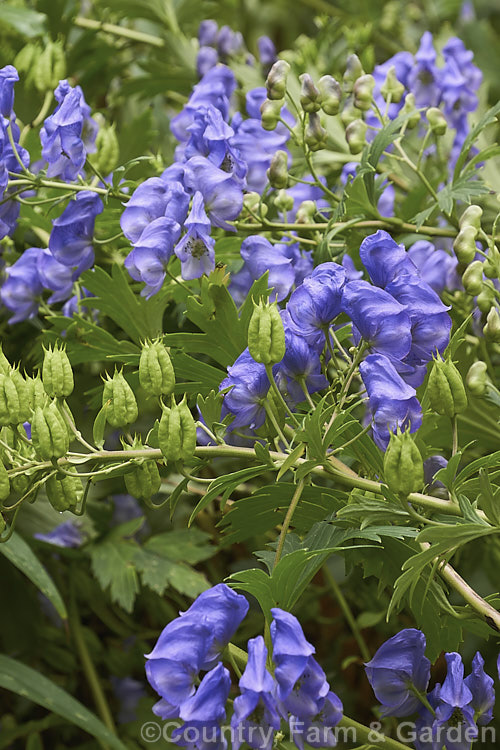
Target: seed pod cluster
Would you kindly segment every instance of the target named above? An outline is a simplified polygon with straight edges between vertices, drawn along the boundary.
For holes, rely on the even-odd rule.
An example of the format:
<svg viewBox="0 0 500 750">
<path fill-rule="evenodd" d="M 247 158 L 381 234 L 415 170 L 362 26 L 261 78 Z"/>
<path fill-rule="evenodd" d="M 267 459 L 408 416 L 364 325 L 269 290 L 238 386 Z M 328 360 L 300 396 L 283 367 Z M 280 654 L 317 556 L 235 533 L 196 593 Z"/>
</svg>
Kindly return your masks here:
<svg viewBox="0 0 500 750">
<path fill-rule="evenodd" d="M 37 60 L 35 69 L 33 73 L 33 77 L 36 88 L 43 93 L 54 89 L 58 85 L 59 81 L 65 78 L 66 72 L 66 65 L 64 51 L 61 42 L 47 41 Z"/>
<path fill-rule="evenodd" d="M 175 385 L 175 374 L 168 350 L 160 340 L 144 343 L 141 353 L 139 365 L 139 378 L 141 386 L 147 392 L 155 396 L 169 395 L 173 392 Z"/>
<path fill-rule="evenodd" d="M 397 433 L 392 433 L 384 458 L 384 474 L 385 480 L 389 487 L 394 493 L 405 496 L 422 489 L 424 482 L 423 459 L 409 431 L 403 432 L 398 428 Z"/>
<path fill-rule="evenodd" d="M 122 371 L 116 371 L 111 379 L 108 375 L 104 383 L 102 402 L 103 407 L 106 407 L 106 421 L 113 427 L 120 428 L 133 423 L 138 418 L 138 409 L 135 396 L 130 386 L 124 377 Z"/>
<path fill-rule="evenodd" d="M 0 425 L 19 424 L 26 421 L 30 418 L 30 406 L 28 396 L 28 387 L 25 379 L 17 369 L 11 369 L 7 375 L 0 374 Z"/>
<path fill-rule="evenodd" d="M 192 415 L 187 404 L 185 395 L 181 402 L 175 405 L 170 408 L 164 407 L 162 416 L 159 424 L 158 439 L 160 449 L 167 462 L 172 462 L 185 461 L 189 459 L 193 456 L 196 446 L 196 426 Z"/>
<path fill-rule="evenodd" d="M 46 393 L 52 398 L 66 398 L 73 392 L 74 386 L 74 381 L 72 368 L 65 349 L 57 346 L 53 349 L 44 350 L 44 357 L 42 369 L 42 380 Z"/>
<path fill-rule="evenodd" d="M 459 371 L 450 359 L 444 360 L 440 358 L 434 360 L 433 366 L 429 376 L 428 387 L 428 393 L 432 409 L 438 414 L 452 418 L 457 414 L 465 410 L 467 406 L 467 398 L 462 378 Z"/>
<path fill-rule="evenodd" d="M 51 505 L 56 511 L 61 512 L 74 509 L 83 496 L 83 488 L 81 480 L 75 469 L 69 469 L 76 476 L 69 476 L 66 474 L 58 473 L 49 477 L 45 485 L 47 497 Z"/>
<path fill-rule="evenodd" d="M 44 460 L 50 460 L 59 458 L 65 455 L 69 448 L 69 435 L 67 426 L 54 400 L 44 407 L 35 406 L 31 423 L 32 435 L 32 443 L 38 455 Z"/>
<path fill-rule="evenodd" d="M 249 323 L 248 332 L 248 345 L 250 354 L 255 361 L 267 365 L 278 363 L 283 359 L 285 352 L 285 334 L 282 320 L 276 303 L 271 304 L 260 302 L 254 305 L 254 310 Z"/>
<path fill-rule="evenodd" d="M 161 479 L 156 461 L 152 460 L 143 460 L 142 463 L 135 464 L 132 471 L 124 475 L 124 481 L 128 493 L 139 500 L 149 500 L 152 496 L 158 492 L 161 486 Z"/>
</svg>

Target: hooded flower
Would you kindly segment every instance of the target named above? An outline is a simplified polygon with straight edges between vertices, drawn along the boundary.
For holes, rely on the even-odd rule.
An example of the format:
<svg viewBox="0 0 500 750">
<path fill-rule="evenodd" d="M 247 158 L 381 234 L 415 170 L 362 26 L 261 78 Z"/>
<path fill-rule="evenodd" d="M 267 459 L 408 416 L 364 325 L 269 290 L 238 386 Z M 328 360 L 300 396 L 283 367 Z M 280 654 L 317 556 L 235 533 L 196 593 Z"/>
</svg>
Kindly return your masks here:
<svg viewBox="0 0 500 750">
<path fill-rule="evenodd" d="M 215 254 L 214 247 L 215 241 L 210 235 L 211 225 L 204 208 L 202 194 L 197 191 L 194 195 L 191 211 L 185 222 L 187 232 L 173 250 L 181 262 L 182 277 L 187 280 L 198 278 L 204 273 L 208 275 L 215 267 Z"/>
<path fill-rule="evenodd" d="M 50 532 L 44 533 L 35 533 L 34 538 L 59 547 L 68 548 L 76 548 L 80 547 L 84 539 L 81 530 L 71 521 L 65 521 L 52 529 Z"/>
<path fill-rule="evenodd" d="M 472 707 L 475 713 L 477 723 L 481 725 L 487 725 L 492 719 L 495 700 L 494 680 L 484 672 L 484 660 L 478 651 L 474 657 L 472 663 L 472 672 L 464 681 L 464 683 L 470 691 L 472 695 Z"/>
<path fill-rule="evenodd" d="M 232 413 L 235 417 L 231 425 L 231 429 L 237 429 L 243 427 L 257 428 L 264 424 L 266 417 L 264 405 L 264 400 L 270 388 L 270 384 L 263 364 L 254 362 L 247 348 L 228 369 L 228 377 L 223 380 L 220 385 L 219 390 L 231 388 L 225 395 L 223 405 L 225 414 Z"/>
<path fill-rule="evenodd" d="M 285 611 L 274 607 L 271 611 L 273 618 L 270 629 L 273 646 L 273 660 L 276 665 L 275 676 L 278 685 L 277 694 L 278 699 L 283 702 L 289 697 L 294 687 L 306 670 L 310 657 L 315 651 L 314 647 L 307 641 L 297 618 Z"/>
<path fill-rule="evenodd" d="M 10 325 L 33 317 L 38 313 L 39 299 L 43 291 L 43 287 L 38 270 L 38 258 L 42 250 L 38 248 L 28 248 L 14 264 L 6 269 L 6 278 L 0 291 L 0 296 L 3 303 L 8 309 L 14 313 L 9 319 Z"/>
<path fill-rule="evenodd" d="M 174 252 L 174 246 L 180 235 L 181 228 L 175 220 L 165 217 L 161 217 L 148 224 L 134 248 L 127 257 L 124 263 L 131 276 L 134 280 L 145 282 L 146 286 L 140 293 L 148 298 L 159 291 L 165 279 L 167 265 Z"/>
<path fill-rule="evenodd" d="M 136 189 L 125 207 L 120 219 L 120 225 L 126 237 L 134 245 L 138 243 L 144 230 L 156 219 L 165 217 L 183 225 L 187 215 L 190 198 L 178 180 L 169 180 L 158 177 L 154 177 L 146 180 L 140 185 Z"/>
<path fill-rule="evenodd" d="M 199 191 L 202 195 L 205 209 L 212 225 L 230 231 L 234 231 L 233 227 L 227 223 L 237 218 L 241 211 L 243 204 L 243 194 L 240 185 L 230 174 L 217 167 L 208 159 L 202 156 L 194 156 L 186 162 L 185 183 L 190 190 Z"/>
<path fill-rule="evenodd" d="M 14 101 L 14 86 L 17 81 L 19 81 L 19 76 L 15 67 L 11 65 L 7 65 L 0 69 L 0 115 L 8 119 L 11 117 Z"/>
<path fill-rule="evenodd" d="M 418 276 L 418 272 L 408 255 L 403 245 L 398 245 L 387 232 L 380 230 L 365 238 L 360 245 L 360 258 L 368 272 L 371 280 L 375 285 L 384 289 L 392 281 L 403 273 L 407 276 Z"/>
<path fill-rule="evenodd" d="M 313 271 L 292 294 L 286 308 L 292 323 L 301 334 L 312 344 L 317 340 L 317 334 L 329 326 L 341 311 L 342 299 L 346 275 L 344 267 L 332 262 L 319 264 Z"/>
<path fill-rule="evenodd" d="M 92 266 L 94 259 L 94 253 L 92 243 L 95 219 L 103 210 L 103 203 L 97 194 L 91 191 L 80 191 L 74 200 L 70 200 L 63 212 L 58 218 L 53 221 L 53 226 L 49 241 L 49 248 L 56 260 L 62 264 L 77 270 L 78 274 Z"/>
</svg>

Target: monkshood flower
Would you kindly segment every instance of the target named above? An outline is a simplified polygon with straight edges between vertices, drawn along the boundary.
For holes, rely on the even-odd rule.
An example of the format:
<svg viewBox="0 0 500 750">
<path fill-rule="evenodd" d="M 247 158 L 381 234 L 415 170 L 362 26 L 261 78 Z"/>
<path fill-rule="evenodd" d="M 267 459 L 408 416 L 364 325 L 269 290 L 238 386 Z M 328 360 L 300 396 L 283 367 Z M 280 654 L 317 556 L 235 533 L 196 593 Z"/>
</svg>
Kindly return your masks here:
<svg viewBox="0 0 500 750">
<path fill-rule="evenodd" d="M 258 279 L 267 271 L 268 275 L 268 285 L 273 291 L 272 298 L 281 301 L 288 296 L 296 280 L 296 273 L 294 263 L 289 255 L 288 246 L 283 244 L 271 244 L 268 239 L 260 235 L 251 235 L 243 240 L 240 251 L 241 256 L 245 262 L 243 268 L 232 277 L 230 289 L 237 302 L 241 304 L 254 281 Z"/>
<path fill-rule="evenodd" d="M 443 457 L 439 455 L 433 455 L 426 459 L 423 464 L 424 472 L 424 482 L 427 488 L 427 493 L 430 494 L 436 493 L 444 488 L 444 484 L 438 480 L 434 480 L 435 475 L 441 468 L 446 468 L 448 461 Z"/>
<path fill-rule="evenodd" d="M 442 72 L 436 67 L 436 60 L 437 54 L 433 44 L 433 38 L 431 32 L 425 31 L 421 39 L 419 49 L 415 56 L 415 62 L 408 73 L 407 87 L 415 95 L 415 102 L 417 107 L 426 107 L 437 106 L 440 100 L 442 89 Z"/>
<path fill-rule="evenodd" d="M 19 174 L 21 171 L 21 167 L 12 147 L 8 133 L 9 120 L 0 115 L 0 201 L 8 197 L 9 192 L 5 193 L 7 186 L 10 172 Z M 12 233 L 16 225 L 20 210 L 20 204 L 16 201 L 6 201 L 0 205 L 0 240 Z M 15 114 L 11 115 L 10 126 L 17 153 L 24 166 L 28 167 L 30 160 L 28 152 L 19 145 L 20 130 L 15 121 Z"/>
<path fill-rule="evenodd" d="M 418 276 L 418 272 L 404 246 L 398 245 L 390 235 L 385 230 L 380 230 L 365 238 L 361 243 L 359 252 L 360 258 L 368 273 L 373 284 L 384 289 L 389 283 L 402 274 L 406 276 Z"/>
<path fill-rule="evenodd" d="M 201 107 L 194 115 L 194 121 L 187 129 L 190 135 L 189 139 L 186 144 L 179 147 L 176 151 L 176 158 L 180 160 L 181 155 L 185 161 L 197 155 L 206 157 L 218 167 L 230 174 L 238 180 L 243 181 L 247 171 L 247 165 L 241 158 L 238 150 L 232 147 L 231 142 L 234 131 L 223 119 L 219 110 L 210 104 L 205 107 Z"/>
<path fill-rule="evenodd" d="M 456 258 L 444 250 L 436 248 L 431 242 L 424 240 L 417 240 L 408 250 L 407 254 L 410 259 L 417 268 L 421 279 L 433 289 L 438 294 L 442 292 L 445 288 L 452 289 L 455 287 L 455 270 L 458 262 Z"/>
<path fill-rule="evenodd" d="M 482 82 L 482 72 L 472 63 L 473 53 L 466 49 L 462 40 L 452 36 L 443 48 L 443 56 L 445 60 L 445 66 L 442 73 L 443 83 L 442 97 L 445 113 L 450 123 L 456 128 L 461 116 L 465 113 L 474 111 L 477 107 L 478 103 L 476 92 Z"/>
<path fill-rule="evenodd" d="M 209 46 L 201 46 L 197 54 L 196 63 L 196 70 L 200 79 L 207 74 L 210 70 L 216 66 L 219 60 L 219 57 L 216 49 Z"/>
<path fill-rule="evenodd" d="M 187 232 L 177 244 L 174 251 L 181 262 L 181 272 L 184 279 L 188 280 L 200 277 L 204 273 L 208 275 L 215 267 L 215 240 L 210 236 L 211 224 L 205 211 L 202 194 L 197 191 L 194 195 L 190 213 L 185 222 Z"/>
<path fill-rule="evenodd" d="M 9 119 L 12 113 L 14 98 L 14 86 L 17 81 L 19 81 L 19 76 L 15 67 L 11 65 L 7 65 L 0 69 L 0 115 L 8 119 Z"/>
<path fill-rule="evenodd" d="M 228 26 L 226 25 L 221 27 L 217 35 L 217 49 L 222 59 L 235 55 L 243 49 L 243 38 L 241 32 L 235 32 Z"/>
<path fill-rule="evenodd" d="M 172 732 L 172 741 L 176 744 L 199 750 L 218 750 L 225 747 L 220 726 L 226 715 L 226 705 L 231 685 L 230 672 L 220 663 L 204 676 L 195 694 L 181 705 L 179 716 L 186 723 Z"/>
<path fill-rule="evenodd" d="M 304 741 L 310 746 L 314 748 L 335 747 L 337 743 L 337 739 L 333 731 L 336 726 L 342 718 L 343 714 L 343 706 L 341 701 L 333 691 L 330 691 L 325 698 L 319 711 L 314 717 L 303 719 L 295 716 L 291 716 L 289 722 L 290 729 L 295 743 L 300 750 L 304 750 Z"/>
<path fill-rule="evenodd" d="M 56 260 L 65 265 L 77 270 L 78 274 L 90 268 L 94 261 L 94 253 L 92 243 L 95 219 L 103 210 L 102 201 L 96 193 L 84 190 L 78 193 L 75 199 L 70 201 L 60 216 L 53 221 L 53 226 L 49 241 L 49 248 Z"/>
<path fill-rule="evenodd" d="M 82 308 L 87 307 L 81 301 L 86 297 L 92 297 L 91 293 L 85 288 L 81 287 L 78 294 L 76 294 L 69 298 L 62 307 L 62 314 L 66 317 L 70 318 L 74 315 L 82 312 Z M 92 314 L 94 319 L 97 320 L 97 312 L 95 309 Z"/>
<path fill-rule="evenodd" d="M 50 250 L 46 248 L 39 252 L 37 260 L 39 277 L 41 282 L 46 289 L 50 289 L 53 293 L 48 299 L 49 304 L 59 302 L 68 299 L 71 295 L 73 288 L 73 284 L 78 275 L 69 267 L 57 261 Z"/>
<path fill-rule="evenodd" d="M 133 244 L 137 244 L 147 226 L 156 219 L 163 217 L 173 220 L 182 226 L 187 216 L 190 199 L 178 177 L 164 174 L 160 177 L 154 177 L 146 180 L 138 186 L 127 203 L 120 219 L 120 226 L 128 240 Z"/>
<path fill-rule="evenodd" d="M 421 631 L 414 629 L 405 629 L 385 642 L 377 651 L 372 659 L 365 666 L 367 676 L 377 698 L 382 705 L 382 716 L 394 716 L 398 717 L 407 716 L 413 713 L 421 706 L 421 702 L 415 692 L 425 693 L 430 679 L 430 662 L 425 655 L 426 640 L 424 635 Z"/>
<path fill-rule="evenodd" d="M 314 269 L 310 276 L 304 279 L 303 283 L 294 290 L 286 307 L 292 323 L 296 329 L 313 347 L 318 340 L 318 332 L 324 331 L 332 322 L 342 310 L 343 296 L 345 281 L 345 268 L 333 262 L 328 262 L 319 265 Z"/>
<path fill-rule="evenodd" d="M 120 705 L 117 719 L 119 723 L 126 723 L 137 719 L 136 712 L 137 706 L 140 700 L 146 693 L 143 682 L 130 677 L 120 678 L 112 675 L 110 679 L 114 694 L 118 700 Z"/>
<path fill-rule="evenodd" d="M 0 291 L 0 296 L 3 303 L 8 309 L 14 313 L 9 319 L 10 325 L 33 317 L 38 313 L 39 299 L 43 291 L 43 287 L 38 270 L 38 257 L 41 252 L 41 248 L 27 248 L 23 254 L 13 265 L 6 269 L 6 278 Z"/>
<path fill-rule="evenodd" d="M 282 703 L 288 699 L 297 682 L 302 676 L 308 666 L 309 660 L 315 649 L 306 639 L 298 619 L 290 613 L 278 608 L 272 608 L 271 612 L 273 619 L 270 628 L 271 637 L 273 645 L 273 660 L 276 666 L 275 677 L 277 684 L 277 697 Z"/>
<path fill-rule="evenodd" d="M 53 528 L 50 532 L 44 533 L 35 533 L 34 538 L 59 547 L 68 548 L 76 548 L 80 547 L 84 540 L 83 534 L 73 521 L 66 521 Z"/>
<path fill-rule="evenodd" d="M 231 69 L 224 65 L 217 65 L 208 71 L 194 88 L 187 103 L 181 112 L 171 120 L 170 126 L 173 134 L 180 142 L 186 142 L 189 137 L 188 127 L 192 124 L 195 114 L 200 107 L 205 107 L 211 104 L 220 111 L 224 120 L 228 120 L 230 99 L 237 85 L 235 77 Z"/>
<path fill-rule="evenodd" d="M 282 315 L 285 331 L 285 337 L 286 349 L 284 357 L 274 370 L 280 389 L 286 392 L 295 403 L 301 403 L 304 399 L 304 390 L 305 388 L 310 394 L 328 387 L 328 382 L 321 370 L 321 362 L 318 351 L 309 345 L 305 338 L 299 336 L 289 324 L 289 313 L 285 310 Z M 285 383 L 280 382 L 284 377 Z"/>
<path fill-rule="evenodd" d="M 134 248 L 126 258 L 124 264 L 133 280 L 145 282 L 146 286 L 141 292 L 142 296 L 150 297 L 159 291 L 165 279 L 167 265 L 174 252 L 175 244 L 179 238 L 181 231 L 181 227 L 175 220 L 164 217 L 159 217 L 146 226 Z"/>
<path fill-rule="evenodd" d="M 84 99 L 82 89 L 78 86 L 74 88 L 69 85 L 67 81 L 61 81 L 54 94 L 58 104 L 53 114 L 46 119 L 40 133 L 40 137 L 42 145 L 42 156 L 48 163 L 47 176 L 51 178 L 59 176 L 66 181 L 74 181 L 83 168 L 88 153 L 93 150 L 97 127 L 93 120 L 94 126 L 89 123 L 89 108 Z M 87 127 L 84 135 L 84 122 Z"/>
<path fill-rule="evenodd" d="M 492 719 L 495 700 L 494 680 L 484 672 L 484 660 L 479 652 L 476 652 L 472 662 L 472 673 L 463 681 L 472 694 L 472 699 L 471 703 L 476 722 L 480 725 L 487 725 Z"/>
<path fill-rule="evenodd" d="M 417 398 L 415 389 L 404 381 L 389 358 L 380 354 L 370 354 L 359 366 L 360 373 L 368 395 L 368 407 L 372 417 L 372 428 L 374 441 L 384 452 L 387 447 L 391 432 L 395 431 L 398 426 L 403 430 L 410 427 L 410 432 L 415 432 L 420 426 L 422 422 L 421 406 Z"/>
<path fill-rule="evenodd" d="M 371 350 L 386 355 L 395 359 L 402 359 L 409 353 L 412 343 L 410 318 L 404 306 L 395 300 L 393 296 L 381 288 L 375 287 L 364 281 L 352 281 L 345 285 L 342 295 L 342 308 L 352 321 L 353 325 L 353 336 L 356 346 L 362 338 Z"/>
<path fill-rule="evenodd" d="M 260 63 L 265 67 L 272 66 L 277 58 L 277 51 L 274 42 L 267 36 L 262 36 L 257 39 L 257 45 Z"/>
<path fill-rule="evenodd" d="M 202 195 L 205 209 L 212 225 L 230 231 L 236 231 L 227 222 L 236 219 L 240 213 L 243 205 L 243 195 L 241 187 L 231 175 L 215 166 L 209 159 L 201 156 L 194 156 L 185 164 L 185 186 L 194 191 L 199 191 Z"/>
<path fill-rule="evenodd" d="M 231 389 L 224 395 L 223 412 L 222 417 L 229 413 L 236 417 L 231 424 L 232 430 L 244 427 L 257 428 L 264 424 L 266 417 L 264 402 L 270 387 L 264 364 L 254 362 L 247 348 L 228 369 L 228 377 L 221 382 L 219 390 Z"/>
<path fill-rule="evenodd" d="M 274 679 L 266 668 L 267 650 L 262 636 L 258 636 L 248 641 L 248 662 L 239 683 L 241 694 L 235 698 L 233 707 L 234 711 L 231 721 L 231 726 L 235 732 L 235 738 L 233 742 L 233 750 L 239 750 L 241 743 L 245 742 L 255 750 L 271 750 L 274 738 L 273 734 L 280 728 L 280 717 L 276 709 L 276 704 L 274 695 L 275 687 Z"/>
<path fill-rule="evenodd" d="M 198 39 L 200 46 L 215 46 L 217 41 L 218 25 L 216 21 L 212 19 L 208 19 L 201 21 L 198 31 Z"/>
<path fill-rule="evenodd" d="M 464 667 L 461 656 L 457 653 L 445 653 L 447 664 L 447 675 L 444 682 L 439 691 L 439 701 L 436 707 L 436 719 L 433 725 L 433 733 L 438 737 L 443 728 L 459 727 L 462 740 L 457 742 L 450 738 L 446 738 L 444 743 L 447 750 L 468 750 L 472 738 L 477 737 L 478 732 L 474 717 L 474 710 L 472 706 L 472 693 L 464 681 Z"/>
</svg>

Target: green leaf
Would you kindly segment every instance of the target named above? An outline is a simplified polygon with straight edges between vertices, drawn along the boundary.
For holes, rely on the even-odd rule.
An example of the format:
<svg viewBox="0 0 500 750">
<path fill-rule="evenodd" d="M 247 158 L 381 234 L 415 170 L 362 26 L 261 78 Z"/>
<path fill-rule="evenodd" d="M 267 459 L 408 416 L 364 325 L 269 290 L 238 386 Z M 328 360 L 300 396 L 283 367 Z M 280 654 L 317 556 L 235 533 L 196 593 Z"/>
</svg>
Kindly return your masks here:
<svg viewBox="0 0 500 750">
<path fill-rule="evenodd" d="M 0 686 L 33 702 L 60 716 L 79 727 L 109 747 L 115 750 L 127 750 L 126 746 L 92 713 L 83 705 L 60 687 L 37 671 L 5 655 L 0 655 Z"/>
<path fill-rule="evenodd" d="M 31 580 L 34 584 L 51 602 L 62 619 L 67 619 L 67 613 L 65 605 L 58 590 L 49 574 L 33 552 L 27 542 L 15 531 L 9 541 L 0 545 L 0 552 L 14 565 Z"/>
<path fill-rule="evenodd" d="M 99 450 L 103 448 L 104 442 L 104 434 L 106 423 L 107 405 L 104 405 L 98 413 L 93 425 L 93 437 L 94 443 Z"/>
<path fill-rule="evenodd" d="M 468 152 L 479 135 L 485 127 L 496 122 L 498 113 L 500 115 L 500 101 L 497 104 L 490 108 L 470 131 L 465 140 L 455 166 L 454 175 L 454 182 L 457 180 L 468 156 Z"/>
<path fill-rule="evenodd" d="M 104 591 L 109 585 L 111 600 L 117 603 L 127 612 L 131 612 L 139 589 L 136 569 L 134 565 L 134 558 L 138 547 L 123 539 L 115 540 L 110 539 L 93 545 L 88 548 L 91 559 L 92 571 Z"/>
<path fill-rule="evenodd" d="M 4 4 L 0 6 L 0 24 L 5 24 L 20 34 L 28 38 L 40 36 L 46 32 L 46 24 L 47 18 L 45 14 L 37 12 L 28 8 L 20 6 L 15 7 Z"/>
<path fill-rule="evenodd" d="M 206 493 L 198 503 L 192 513 L 188 523 L 190 527 L 196 516 L 218 496 L 221 495 L 221 508 L 223 508 L 227 499 L 230 495 L 240 484 L 261 474 L 267 469 L 267 465 L 258 465 L 260 466 L 247 468 L 216 478 L 210 484 Z"/>
</svg>

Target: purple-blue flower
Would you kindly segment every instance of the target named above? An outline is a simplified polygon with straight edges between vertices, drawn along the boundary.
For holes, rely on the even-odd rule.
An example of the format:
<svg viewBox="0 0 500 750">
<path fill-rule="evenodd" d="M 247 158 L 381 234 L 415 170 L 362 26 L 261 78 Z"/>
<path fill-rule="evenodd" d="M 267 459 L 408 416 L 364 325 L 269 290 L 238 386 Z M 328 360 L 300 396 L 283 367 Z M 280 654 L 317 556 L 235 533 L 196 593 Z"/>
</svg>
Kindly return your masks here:
<svg viewBox="0 0 500 750">
<path fill-rule="evenodd" d="M 448 253 L 443 249 L 438 249 L 431 242 L 424 240 L 418 240 L 408 249 L 408 256 L 418 270 L 421 279 L 431 287 L 435 292 L 439 294 L 446 288 L 453 288 L 455 284 L 455 271 L 457 264 L 457 259 Z"/>
<path fill-rule="evenodd" d="M 273 65 L 277 58 L 277 51 L 274 42 L 267 36 L 262 36 L 257 39 L 257 44 L 260 63 L 265 67 Z"/>
<path fill-rule="evenodd" d="M 12 113 L 14 98 L 14 85 L 19 79 L 18 73 L 15 67 L 11 65 L 7 65 L 0 69 L 0 115 L 8 119 L 9 119 Z"/>
<path fill-rule="evenodd" d="M 219 750 L 225 747 L 221 732 L 220 726 L 226 714 L 226 705 L 231 685 L 230 672 L 220 663 L 204 676 L 195 694 L 181 705 L 179 716 L 186 723 L 172 732 L 172 741 L 176 744 L 199 750 Z"/>
<path fill-rule="evenodd" d="M 395 431 L 398 426 L 403 430 L 410 427 L 410 432 L 415 432 L 420 426 L 422 422 L 422 413 L 420 404 L 417 398 L 415 389 L 404 381 L 389 358 L 380 354 L 371 354 L 359 365 L 360 373 L 368 394 L 368 407 L 372 417 L 373 439 L 384 452 L 387 447 L 391 432 Z"/>
<path fill-rule="evenodd" d="M 200 46 L 213 46 L 216 44 L 218 31 L 218 25 L 216 21 L 212 19 L 208 19 L 201 21 L 198 31 L 198 39 Z"/>
<path fill-rule="evenodd" d="M 333 730 L 342 718 L 343 714 L 343 706 L 339 697 L 331 690 L 326 696 L 321 703 L 321 707 L 316 715 L 310 718 L 303 719 L 297 716 L 290 716 L 289 723 L 291 734 L 295 743 L 300 750 L 304 750 L 304 741 L 309 746 L 314 748 L 335 747 L 337 743 L 337 739 Z"/>
<path fill-rule="evenodd" d="M 484 660 L 479 652 L 476 653 L 472 661 L 472 671 L 470 675 L 464 679 L 464 683 L 470 691 L 472 695 L 472 699 L 471 703 L 474 713 L 476 722 L 480 725 L 487 725 L 492 719 L 495 700 L 494 680 L 484 671 Z"/>
<path fill-rule="evenodd" d="M 76 279 L 77 275 L 71 268 L 57 261 L 50 250 L 46 248 L 39 252 L 37 261 L 39 277 L 41 282 L 46 289 L 50 289 L 53 293 L 48 300 L 49 304 L 55 303 L 69 298 L 72 293 L 74 280 Z"/>
<path fill-rule="evenodd" d="M 156 219 L 163 217 L 173 220 L 179 224 L 183 225 L 187 215 L 190 197 L 178 179 L 168 179 L 162 176 L 148 179 L 138 186 L 127 203 L 120 219 L 121 229 L 132 244 L 138 243 L 144 230 Z"/>
<path fill-rule="evenodd" d="M 276 666 L 275 677 L 278 685 L 277 694 L 278 699 L 282 702 L 287 700 L 297 682 L 302 676 L 307 668 L 310 656 L 315 652 L 314 648 L 306 639 L 298 619 L 290 613 L 278 608 L 271 608 L 273 619 L 270 628 L 271 637 L 273 645 L 273 660 Z"/>
<path fill-rule="evenodd" d="M 407 85 L 409 89 L 415 96 L 415 102 L 417 107 L 426 107 L 437 106 L 441 97 L 442 87 L 442 72 L 436 67 L 436 52 L 434 47 L 432 34 L 429 31 L 425 31 L 421 39 L 419 49 L 415 56 L 415 63 L 409 73 Z"/>
<path fill-rule="evenodd" d="M 219 386 L 220 390 L 231 388 L 224 396 L 223 415 L 232 414 L 236 417 L 231 424 L 231 429 L 237 429 L 243 427 L 257 428 L 264 424 L 266 417 L 264 402 L 270 387 L 264 364 L 254 362 L 247 348 L 228 369 L 228 377 L 223 380 Z"/>
<path fill-rule="evenodd" d="M 201 78 L 217 65 L 219 58 L 217 50 L 210 46 L 201 46 L 197 54 L 196 63 L 196 70 L 199 77 Z"/>
<path fill-rule="evenodd" d="M 382 705 L 382 716 L 394 716 L 398 717 L 407 716 L 413 713 L 420 707 L 421 703 L 415 692 L 425 693 L 430 679 L 430 663 L 425 654 L 426 641 L 425 636 L 421 631 L 414 629 L 404 629 L 384 643 L 377 651 L 374 656 L 365 666 L 367 677 L 377 698 Z"/>
<path fill-rule="evenodd" d="M 148 298 L 159 291 L 165 279 L 167 265 L 174 252 L 175 244 L 180 236 L 181 228 L 175 220 L 161 216 L 147 225 L 136 244 L 125 260 L 124 264 L 132 278 L 137 281 L 143 281 L 146 285 L 140 294 Z"/>
<path fill-rule="evenodd" d="M 436 717 L 433 727 L 433 733 L 437 737 L 444 731 L 445 738 L 444 743 L 446 750 L 469 750 L 472 738 L 477 737 L 478 731 L 474 719 L 474 711 L 472 705 L 472 695 L 471 691 L 464 681 L 464 666 L 461 657 L 457 652 L 445 653 L 448 668 L 446 678 L 439 692 L 439 701 L 436 708 Z M 451 731 L 454 727 L 459 729 L 457 741 Z"/>
<path fill-rule="evenodd" d="M 210 104 L 219 109 L 224 120 L 228 119 L 230 99 L 237 85 L 235 77 L 231 69 L 224 65 L 218 64 L 209 70 L 195 86 L 187 103 L 181 112 L 172 119 L 170 125 L 172 133 L 181 142 L 187 141 L 189 137 L 188 127 L 192 124 L 196 112 L 199 108 Z"/>
<path fill-rule="evenodd" d="M 70 201 L 60 216 L 53 221 L 53 226 L 49 241 L 49 248 L 55 259 L 64 265 L 74 269 L 79 273 L 91 267 L 94 260 L 94 253 L 92 243 L 95 219 L 103 210 L 102 201 L 96 193 L 84 190 L 78 193 L 75 199 Z"/>
<path fill-rule="evenodd" d="M 361 260 L 367 270 L 373 284 L 384 289 L 389 283 L 402 274 L 419 276 L 417 270 L 410 258 L 403 245 L 398 245 L 386 231 L 380 230 L 362 240 L 359 252 Z"/>
<path fill-rule="evenodd" d="M 327 262 L 316 267 L 310 276 L 304 279 L 303 283 L 294 290 L 286 307 L 292 322 L 299 332 L 307 339 L 317 339 L 317 334 L 329 326 L 341 311 L 345 278 L 345 268 L 333 262 Z"/>
<path fill-rule="evenodd" d="M 34 533 L 34 538 L 59 547 L 68 548 L 76 548 L 80 547 L 84 539 L 82 533 L 73 521 L 65 521 L 52 529 L 49 533 Z"/>
<path fill-rule="evenodd" d="M 39 248 L 28 248 L 14 264 L 6 269 L 6 278 L 0 291 L 0 296 L 3 303 L 8 309 L 14 313 L 9 319 L 10 325 L 33 317 L 38 313 L 39 299 L 43 291 L 43 287 L 38 270 L 38 256 L 43 251 Z"/>
<path fill-rule="evenodd" d="M 304 388 L 311 394 L 328 386 L 328 382 L 321 370 L 321 361 L 317 350 L 308 343 L 306 339 L 298 335 L 295 330 L 288 325 L 289 317 L 288 311 L 282 311 L 282 317 L 285 329 L 285 336 L 286 350 L 283 358 L 273 371 L 281 390 L 286 391 L 290 397 L 296 404 L 304 400 Z"/>
<path fill-rule="evenodd" d="M 204 273 L 208 275 L 215 267 L 215 254 L 214 247 L 215 241 L 210 235 L 211 225 L 204 208 L 202 193 L 197 191 L 194 195 L 190 213 L 185 222 L 187 232 L 176 245 L 174 252 L 181 262 L 182 277 L 187 280 L 198 278 Z"/>
<path fill-rule="evenodd" d="M 241 270 L 232 277 L 230 289 L 238 304 L 242 303 L 253 282 L 258 279 L 267 271 L 268 275 L 268 285 L 273 291 L 272 298 L 281 301 L 287 297 L 296 279 L 296 270 L 291 258 L 287 254 L 287 246 L 280 244 L 271 244 L 268 239 L 260 235 L 252 235 L 243 240 L 240 251 L 244 264 Z"/>
</svg>

